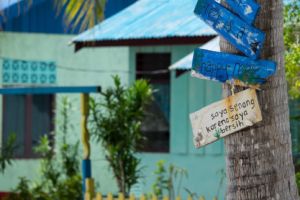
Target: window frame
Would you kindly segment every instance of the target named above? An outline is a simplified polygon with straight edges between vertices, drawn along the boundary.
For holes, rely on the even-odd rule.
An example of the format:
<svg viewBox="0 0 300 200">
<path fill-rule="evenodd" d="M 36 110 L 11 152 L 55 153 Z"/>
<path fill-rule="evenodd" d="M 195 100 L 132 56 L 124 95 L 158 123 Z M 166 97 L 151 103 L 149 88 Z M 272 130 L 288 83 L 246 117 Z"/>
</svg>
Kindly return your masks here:
<svg viewBox="0 0 300 200">
<path fill-rule="evenodd" d="M 25 96 L 24 105 L 24 138 L 22 142 L 24 145 L 22 152 L 23 152 L 22 155 L 16 155 L 12 158 L 19 160 L 26 159 L 39 159 L 42 157 L 34 152 L 33 149 L 34 145 L 32 139 L 33 135 L 32 130 L 32 124 L 33 120 L 32 116 L 33 100 L 33 96 L 37 94 L 23 94 L 25 95 L 19 95 L 21 96 Z M 50 99 L 50 103 L 51 103 L 49 111 L 50 125 L 50 130 L 48 134 L 49 139 L 53 149 L 54 146 L 54 138 L 51 137 L 50 133 L 52 133 L 55 129 L 55 112 L 54 112 L 56 108 L 56 95 L 54 94 L 38 94 L 39 95 L 48 95 Z M 6 103 L 6 99 L 4 98 L 8 95 L 3 95 L 2 98 L 2 135 L 1 134 L 2 140 L 2 145 L 5 141 L 4 140 L 4 126 L 5 122 L 4 115 L 6 109 L 5 107 Z M 17 95 L 12 95 L 15 96 Z"/>
<path fill-rule="evenodd" d="M 161 83 L 165 83 L 169 85 L 169 108 L 168 131 L 156 131 L 150 130 L 146 131 L 142 131 L 144 136 L 148 135 L 146 134 L 157 132 L 155 133 L 167 134 L 168 141 L 167 142 L 167 147 L 163 146 L 159 148 L 151 147 L 151 143 L 149 144 L 146 143 L 144 147 L 139 149 L 139 152 L 144 153 L 170 153 L 171 151 L 171 97 L 171 73 L 168 68 L 171 65 L 172 61 L 172 53 L 167 51 L 168 52 L 136 52 L 135 55 L 135 80 L 142 79 L 144 79 L 149 80 L 150 84 Z M 140 66 L 141 62 L 141 60 L 139 60 L 140 56 L 144 56 L 147 55 L 151 57 L 152 55 L 160 57 L 165 57 L 163 61 L 161 62 L 163 62 L 167 60 L 167 64 L 162 64 L 157 68 L 151 64 L 149 66 L 143 67 Z M 147 74 L 147 72 L 154 71 L 156 70 L 168 70 L 167 75 L 159 75 L 161 79 L 156 79 L 151 80 L 151 75 Z M 155 58 L 157 59 L 150 59 L 152 60 L 156 60 L 160 58 Z M 147 70 L 146 70 L 142 68 L 147 68 Z M 145 74 L 143 74 L 143 71 L 145 71 Z"/>
</svg>

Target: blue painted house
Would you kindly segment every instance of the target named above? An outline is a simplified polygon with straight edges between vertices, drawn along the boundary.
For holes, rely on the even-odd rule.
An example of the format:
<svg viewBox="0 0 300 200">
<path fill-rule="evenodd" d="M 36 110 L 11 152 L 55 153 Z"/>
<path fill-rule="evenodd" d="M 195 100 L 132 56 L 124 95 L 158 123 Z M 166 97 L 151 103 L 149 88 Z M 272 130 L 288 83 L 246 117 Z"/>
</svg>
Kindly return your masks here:
<svg viewBox="0 0 300 200">
<path fill-rule="evenodd" d="M 191 67 L 192 51 L 197 47 L 218 51 L 219 47 L 215 32 L 207 26 L 192 13 L 197 0 L 139 0 L 108 0 L 105 13 L 106 18 L 103 22 L 91 29 L 75 37 L 79 33 L 79 29 L 70 30 L 64 23 L 63 15 L 56 12 L 52 0 L 35 0 L 29 8 L 24 0 L 1 0 L 0 9 L 5 15 L 0 17 L 0 23 L 3 30 L 0 34 L 0 79 L 1 87 L 50 85 L 63 86 L 101 85 L 104 89 L 112 84 L 111 75 L 119 74 L 124 84 L 130 84 L 137 78 L 148 78 L 157 90 L 155 94 L 155 101 L 150 107 L 142 129 L 149 142 L 138 155 L 142 160 L 143 171 L 145 178 L 131 190 L 135 193 L 150 192 L 154 178 L 155 163 L 162 159 L 188 170 L 189 177 L 183 180 L 180 193 L 186 196 L 185 188 L 200 195 L 204 195 L 210 200 L 214 195 L 223 200 L 225 187 L 223 171 L 225 167 L 223 141 L 217 142 L 199 150 L 194 149 L 188 114 L 197 110 L 221 98 L 221 87 L 219 83 L 192 78 L 188 72 Z M 10 191 L 18 181 L 18 177 L 23 176 L 32 179 L 38 178 L 38 158 L 32 150 L 41 135 L 48 134 L 57 128 L 52 122 L 56 117 L 52 111 L 59 110 L 59 103 L 63 95 L 33 95 L 15 96 L 0 97 L 1 110 L 0 121 L 0 145 L 6 142 L 9 133 L 14 132 L 18 135 L 17 141 L 20 146 L 13 166 L 0 176 L 0 191 Z M 99 145 L 92 144 L 92 164 L 93 176 L 100 187 L 96 189 L 102 193 L 117 192 L 116 184 Z M 80 130 L 77 126 L 70 141 L 80 140 Z M 79 95 L 69 95 L 75 107 L 79 105 Z M 80 121 L 80 112 L 76 110 L 72 121 L 77 125 Z M 300 124 L 291 126 L 294 132 L 298 132 Z M 295 133 L 293 139 L 294 144 L 298 144 L 298 137 Z M 24 9 L 19 12 L 19 6 Z M 74 47 L 69 43 L 74 42 Z"/>
<path fill-rule="evenodd" d="M 210 41 L 217 36 L 215 32 L 207 26 L 192 13 L 196 4 L 196 0 L 189 1 L 179 0 L 159 1 L 141 0 L 115 15 L 76 37 L 72 40 L 78 53 L 93 49 L 99 49 L 110 47 L 128 48 L 127 54 L 129 65 L 129 82 L 139 78 L 148 78 L 156 90 L 155 100 L 149 112 L 156 118 L 148 118 L 142 129 L 149 141 L 144 150 L 139 154 L 145 167 L 146 178 L 135 186 L 134 190 L 146 192 L 150 190 L 154 179 L 155 162 L 162 159 L 187 169 L 190 175 L 188 179 L 183 181 L 183 186 L 196 193 L 204 195 L 210 200 L 214 195 L 223 198 L 224 186 L 223 177 L 220 172 L 225 168 L 223 143 L 220 141 L 197 151 L 193 146 L 191 129 L 188 114 L 221 98 L 221 84 L 195 79 L 185 70 L 176 70 L 168 71 L 169 66 L 173 65 L 183 57 L 193 51 L 197 47 Z M 187 194 L 184 190 L 180 190 L 183 195 Z"/>
<path fill-rule="evenodd" d="M 151 186 L 155 178 L 153 174 L 156 162 L 161 159 L 187 169 L 189 177 L 182 182 L 181 194 L 187 195 L 185 188 L 200 195 L 204 195 L 210 200 L 214 195 L 223 200 L 225 186 L 222 171 L 225 167 L 223 142 L 220 141 L 199 150 L 194 149 L 188 114 L 221 98 L 221 84 L 192 78 L 186 70 L 175 69 L 170 71 L 169 67 L 191 52 L 197 47 L 209 42 L 216 37 L 216 33 L 194 15 L 193 10 L 196 4 L 196 0 L 141 0 L 136 2 L 132 0 L 109 0 L 106 6 L 106 20 L 93 28 L 75 37 L 78 32 L 77 28 L 72 32 L 63 22 L 63 16 L 57 14 L 51 0 L 37 0 L 28 8 L 24 1 L 20 1 L 21 6 L 26 8 L 18 14 L 18 5 L 16 0 L 4 5 L 0 3 L 0 8 L 7 14 L 0 21 L 3 30 L 0 34 L 0 82 L 3 87 L 53 85 L 59 86 L 82 85 L 101 85 L 104 89 L 112 84 L 111 75 L 119 74 L 124 84 L 130 84 L 137 78 L 148 78 L 156 90 L 155 101 L 148 110 L 149 114 L 144 123 L 142 129 L 149 142 L 138 155 L 142 158 L 142 164 L 145 178 L 131 190 L 137 194 L 151 191 Z M 5 96 L 0 99 L 2 105 L 0 131 L 0 144 L 5 143 L 10 132 L 15 132 L 18 136 L 17 141 L 21 147 L 18 152 L 13 166 L 0 176 L 0 191 L 10 191 L 16 184 L 20 175 L 31 179 L 38 178 L 38 160 L 32 149 L 36 144 L 41 135 L 49 133 L 57 128 L 52 122 L 55 116 L 51 110 L 59 108 L 59 103 L 63 95 L 26 95 L 24 96 Z M 93 176 L 100 186 L 97 190 L 103 193 L 112 192 L 117 192 L 117 186 L 99 145 L 92 144 L 92 162 Z M 77 126 L 70 141 L 80 140 L 80 130 Z M 75 107 L 79 103 L 79 95 L 69 95 Z M 80 121 L 80 112 L 76 111 L 72 120 L 77 125 Z M 75 43 L 76 53 L 70 42 Z"/>
</svg>

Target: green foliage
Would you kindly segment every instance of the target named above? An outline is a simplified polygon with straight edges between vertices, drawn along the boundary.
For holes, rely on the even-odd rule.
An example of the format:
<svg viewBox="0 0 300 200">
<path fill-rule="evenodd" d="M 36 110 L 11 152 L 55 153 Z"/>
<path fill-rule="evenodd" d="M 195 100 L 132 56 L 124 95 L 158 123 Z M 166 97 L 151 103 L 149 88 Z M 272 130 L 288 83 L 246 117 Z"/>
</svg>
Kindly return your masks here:
<svg viewBox="0 0 300 200">
<path fill-rule="evenodd" d="M 73 144 L 68 143 L 67 140 L 67 136 L 71 134 L 73 134 L 74 128 L 70 120 L 70 118 L 72 114 L 73 109 L 72 104 L 68 98 L 64 97 L 62 100 L 61 108 L 60 110 L 60 114 L 61 118 L 58 118 L 58 122 L 59 127 L 58 128 L 62 134 L 60 134 L 61 136 L 61 140 L 62 142 L 59 148 L 60 148 L 60 154 L 62 162 L 62 169 L 63 169 L 66 176 L 71 177 L 77 175 L 77 174 L 79 170 L 79 162 L 78 157 L 79 141 L 77 141 Z"/>
<path fill-rule="evenodd" d="M 296 182 L 298 189 L 299 192 L 300 190 L 300 172 L 297 172 L 296 175 Z"/>
<path fill-rule="evenodd" d="M 39 144 L 34 150 L 43 157 L 40 162 L 40 167 L 41 179 L 37 181 L 31 181 L 24 178 L 20 178 L 20 182 L 14 191 L 14 194 L 10 195 L 8 199 L 15 200 L 59 200 L 80 199 L 82 194 L 81 183 L 81 176 L 79 175 L 78 142 L 74 144 L 68 143 L 66 139 L 70 128 L 71 127 L 69 118 L 71 114 L 70 112 L 71 104 L 67 98 L 64 98 L 61 105 L 59 106 L 61 111 L 58 122 L 58 130 L 55 137 L 61 136 L 62 138 L 61 143 L 58 144 L 58 149 L 57 154 L 54 153 L 52 145 L 47 136 L 42 137 Z"/>
<path fill-rule="evenodd" d="M 101 21 L 103 19 L 104 15 L 104 11 L 106 0 L 54 0 L 54 2 L 58 12 L 62 12 L 64 13 L 65 21 L 71 28 L 79 27 L 77 26 L 80 25 L 80 31 L 86 30 L 87 28 L 91 28 Z"/>
<path fill-rule="evenodd" d="M 187 178 L 188 174 L 187 170 L 176 166 L 173 164 L 169 164 L 168 170 L 166 169 L 164 160 L 161 160 L 156 163 L 157 167 L 154 173 L 156 177 L 155 181 L 152 187 L 153 194 L 157 196 L 159 198 L 157 199 L 162 199 L 164 194 L 167 193 L 169 197 L 170 200 L 174 200 L 175 198 L 175 193 L 178 197 L 180 194 L 181 186 L 183 178 Z M 175 187 L 176 189 L 177 192 L 175 192 Z M 190 190 L 185 189 L 188 191 Z"/>
<path fill-rule="evenodd" d="M 292 45 L 291 45 L 289 50 L 286 54 L 285 58 L 286 66 L 286 74 L 289 86 L 289 93 L 291 97 L 296 98 L 300 98 L 300 44 L 294 44 Z"/>
<path fill-rule="evenodd" d="M 10 134 L 6 143 L 3 143 L 3 147 L 1 148 L 0 149 L 0 173 L 4 173 L 7 166 L 11 166 L 12 164 L 12 158 L 14 153 L 17 148 L 16 141 L 16 135 L 14 134 Z"/>
<path fill-rule="evenodd" d="M 137 151 L 137 149 L 143 139 L 143 136 L 140 129 L 141 121 L 144 116 L 144 107 L 152 100 L 152 90 L 147 81 L 143 80 L 138 80 L 131 86 L 127 88 L 123 87 L 118 76 L 113 76 L 114 86 L 115 87 L 106 89 L 105 91 L 101 93 L 103 98 L 97 101 L 96 99 L 91 98 L 90 105 L 92 116 L 90 125 L 91 133 L 96 139 L 105 148 L 105 156 L 111 167 L 118 184 L 119 190 L 125 194 L 128 194 L 131 186 L 137 182 L 141 175 L 139 166 L 141 160 L 134 155 Z"/>
<path fill-rule="evenodd" d="M 295 0 L 285 6 L 284 13 L 284 39 L 286 51 L 285 55 L 286 75 L 288 81 L 289 89 L 289 93 L 292 98 L 300 98 L 300 42 L 299 44 L 300 38 L 300 2 Z"/>
<path fill-rule="evenodd" d="M 299 43 L 300 23 L 300 2 L 296 0 L 294 0 L 289 3 L 290 4 L 285 5 L 284 10 L 284 40 L 286 49 L 289 50 L 291 46 L 295 44 L 295 43 Z"/>
</svg>

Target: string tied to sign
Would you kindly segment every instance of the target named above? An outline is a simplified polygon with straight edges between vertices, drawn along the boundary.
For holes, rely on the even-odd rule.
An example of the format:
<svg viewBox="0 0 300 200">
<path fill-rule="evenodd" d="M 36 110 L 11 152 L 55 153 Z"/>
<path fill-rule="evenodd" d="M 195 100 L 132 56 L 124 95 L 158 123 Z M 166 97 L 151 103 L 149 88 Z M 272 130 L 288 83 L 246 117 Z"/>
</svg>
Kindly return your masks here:
<svg viewBox="0 0 300 200">
<path fill-rule="evenodd" d="M 234 80 L 231 80 L 230 82 L 230 86 L 231 90 L 230 88 L 231 92 L 231 95 L 234 96 L 235 95 L 234 91 L 235 89 Z"/>
</svg>

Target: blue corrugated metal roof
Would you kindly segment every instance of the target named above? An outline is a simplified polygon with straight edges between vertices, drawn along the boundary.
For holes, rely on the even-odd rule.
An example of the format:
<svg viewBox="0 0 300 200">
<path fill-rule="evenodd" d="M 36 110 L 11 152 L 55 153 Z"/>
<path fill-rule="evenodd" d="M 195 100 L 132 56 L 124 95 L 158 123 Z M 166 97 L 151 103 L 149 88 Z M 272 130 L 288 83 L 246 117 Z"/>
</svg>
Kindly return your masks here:
<svg viewBox="0 0 300 200">
<path fill-rule="evenodd" d="M 194 53 L 192 52 L 186 56 L 175 63 L 168 68 L 171 70 L 190 70 L 192 67 L 192 62 Z M 218 37 L 217 37 L 213 39 L 201 46 L 199 47 L 202 49 L 210 50 L 213 51 L 220 52 L 219 42 L 220 38 Z"/>
<path fill-rule="evenodd" d="M 217 34 L 198 18 L 194 15 L 193 11 L 198 0 L 140 0 L 117 14 L 97 25 L 93 28 L 84 32 L 73 39 L 73 42 L 86 42 L 95 41 L 116 40 L 164 38 L 173 37 L 194 37 L 214 35 Z"/>
</svg>

